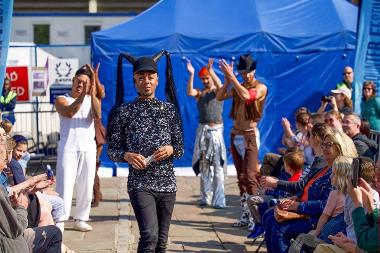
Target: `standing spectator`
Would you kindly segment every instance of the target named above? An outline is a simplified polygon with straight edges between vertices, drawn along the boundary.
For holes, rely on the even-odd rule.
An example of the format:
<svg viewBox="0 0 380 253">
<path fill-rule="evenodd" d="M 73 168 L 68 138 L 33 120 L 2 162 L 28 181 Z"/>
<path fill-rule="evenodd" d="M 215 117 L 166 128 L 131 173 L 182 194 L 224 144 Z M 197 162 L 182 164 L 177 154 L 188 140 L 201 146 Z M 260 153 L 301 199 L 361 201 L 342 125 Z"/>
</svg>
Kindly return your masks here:
<svg viewBox="0 0 380 253">
<path fill-rule="evenodd" d="M 343 77 L 343 78 L 342 82 L 337 84 L 336 87 L 338 89 L 342 87 L 348 88 L 348 89 L 352 90 L 353 86 L 354 74 L 353 69 L 349 66 L 345 66 L 342 73 Z"/>
<path fill-rule="evenodd" d="M 343 120 L 343 130 L 353 141 L 358 152 L 359 156 L 364 156 L 369 158 L 373 160 L 377 152 L 377 147 L 378 149 L 377 143 L 373 140 L 370 139 L 366 136 L 360 132 L 360 129 L 361 121 L 359 116 L 353 113 L 345 115 L 345 116 Z"/>
<path fill-rule="evenodd" d="M 370 125 L 370 128 L 374 130 L 380 131 L 380 98 L 376 96 L 376 87 L 373 81 L 365 81 L 363 85 L 363 96 L 361 104 L 361 117 L 364 119 L 368 120 Z"/>
<path fill-rule="evenodd" d="M 64 200 L 66 214 L 61 218 L 63 222 L 68 219 L 70 214 L 74 185 L 76 182 L 76 209 L 73 215 L 74 220 L 74 228 L 81 231 L 88 231 L 93 230 L 91 226 L 85 222 L 89 219 L 96 163 L 96 149 L 95 138 L 94 119 L 100 118 L 100 102 L 96 95 L 96 88 L 94 76 L 94 71 L 90 65 L 86 65 L 77 70 L 74 77 L 71 91 L 67 94 L 57 97 L 55 105 L 60 118 L 60 140 L 58 144 L 57 171 L 57 191 Z"/>
<path fill-rule="evenodd" d="M 242 55 L 239 59 L 238 70 L 243 79 L 243 83 L 239 82 L 234 73 L 232 64 L 228 64 L 225 60 L 220 60 L 220 67 L 225 77 L 226 83 L 217 91 L 217 100 L 233 99 L 230 116 L 234 121 L 234 125 L 231 131 L 231 151 L 237 173 L 238 183 L 241 199 L 241 203 L 243 211 L 239 221 L 234 224 L 236 226 L 246 226 L 249 222 L 249 211 L 247 207 L 246 201 L 250 195 L 256 195 L 258 192 L 259 184 L 257 178 L 259 173 L 258 154 L 258 144 L 257 137 L 259 133 L 257 125 L 262 117 L 267 91 L 266 85 L 258 81 L 255 77 L 257 62 L 253 59 L 251 55 Z"/>
<path fill-rule="evenodd" d="M 97 207 L 102 199 L 102 194 L 100 188 L 100 179 L 98 173 L 101 161 L 100 160 L 100 155 L 102 154 L 103 146 L 106 142 L 105 140 L 106 132 L 106 131 L 102 123 L 102 119 L 100 118 L 98 119 L 94 119 L 95 134 L 96 148 L 97 146 L 96 153 L 96 169 L 94 181 L 93 192 L 93 198 L 92 205 L 93 207 Z M 100 102 L 105 96 L 105 88 L 100 82 L 98 74 L 99 67 L 99 63 L 96 67 L 94 74 L 95 74 L 96 94 L 96 95 Z"/>
<path fill-rule="evenodd" d="M 4 81 L 3 87 L 2 94 L 0 98 L 0 110 L 2 114 L 2 119 L 8 119 L 14 126 L 15 120 L 14 111 L 16 104 L 16 99 L 17 95 L 16 92 L 12 91 L 10 85 L 11 87 L 11 82 L 9 78 L 5 78 Z"/>
<path fill-rule="evenodd" d="M 175 201 L 177 188 L 174 172 L 173 159 L 181 157 L 184 151 L 182 125 L 175 90 L 169 53 L 163 51 L 153 57 L 141 57 L 137 59 L 129 55 L 119 55 L 118 65 L 117 92 L 116 103 L 110 114 L 107 128 L 108 144 L 108 154 L 111 160 L 119 162 L 128 162 L 129 166 L 128 185 L 128 191 L 133 209 L 137 220 L 140 232 L 140 237 L 137 252 L 165 252 L 167 243 L 170 223 Z M 129 103 L 123 103 L 123 95 L 119 97 L 119 93 L 123 94 L 122 63 L 124 57 L 133 64 L 134 85 L 139 96 Z M 158 71 L 156 62 L 164 53 L 166 57 L 166 80 L 165 89 L 168 102 L 163 102 L 155 97 L 155 93 L 158 83 Z"/>
<path fill-rule="evenodd" d="M 200 179 L 201 183 L 200 188 L 200 205 L 203 206 L 211 205 L 215 208 L 224 208 L 226 204 L 224 190 L 225 169 L 227 164 L 226 151 L 223 136 L 223 120 L 222 116 L 223 106 L 223 102 L 216 100 L 216 94 L 222 83 L 212 68 L 213 63 L 213 59 L 209 59 L 207 67 L 202 67 L 198 74 L 204 86 L 203 90 L 193 89 L 194 73 L 194 69 L 190 61 L 186 64 L 190 75 L 187 85 L 187 95 L 194 97 L 197 101 L 197 105 L 199 113 L 199 123 L 196 134 L 193 157 L 193 167 L 196 174 L 200 173 Z"/>
</svg>

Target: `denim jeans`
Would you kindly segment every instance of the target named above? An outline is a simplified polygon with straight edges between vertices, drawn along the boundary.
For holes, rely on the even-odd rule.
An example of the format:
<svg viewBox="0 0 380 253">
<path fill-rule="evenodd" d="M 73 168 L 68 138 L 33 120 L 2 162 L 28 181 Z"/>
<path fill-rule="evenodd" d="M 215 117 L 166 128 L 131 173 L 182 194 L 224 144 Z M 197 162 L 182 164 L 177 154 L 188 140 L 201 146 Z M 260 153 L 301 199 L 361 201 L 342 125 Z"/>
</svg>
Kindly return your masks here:
<svg viewBox="0 0 380 253">
<path fill-rule="evenodd" d="M 327 243 L 332 244 L 331 240 L 327 237 L 330 235 L 334 235 L 338 233 L 339 232 L 344 232 L 345 234 L 345 230 L 347 226 L 344 220 L 344 213 L 342 213 L 338 215 L 329 219 L 329 221 L 324 225 L 319 237 L 321 239 Z"/>
<path fill-rule="evenodd" d="M 267 248 L 268 253 L 287 253 L 290 245 L 290 241 L 293 237 L 295 239 L 298 235 L 302 233 L 306 233 L 313 229 L 312 223 L 311 223 L 310 219 L 296 219 L 287 221 L 280 223 L 275 220 L 274 215 L 271 216 L 266 219 L 265 232 L 265 237 Z M 265 214 L 273 213 L 273 211 L 269 211 Z"/>
<path fill-rule="evenodd" d="M 44 252 L 49 253 L 61 253 L 62 233 L 59 228 L 53 225 L 47 225 L 49 226 L 44 226 L 32 228 L 29 228 L 24 231 L 24 237 L 28 245 L 29 252 L 36 253 Z"/>
<path fill-rule="evenodd" d="M 148 253 L 150 252 L 161 253 L 166 251 L 166 247 L 170 223 L 176 197 L 176 192 L 154 192 L 145 188 L 144 190 L 130 191 L 129 194 L 132 206 L 133 207 L 138 224 L 140 233 L 140 236 L 137 253 Z"/>
</svg>

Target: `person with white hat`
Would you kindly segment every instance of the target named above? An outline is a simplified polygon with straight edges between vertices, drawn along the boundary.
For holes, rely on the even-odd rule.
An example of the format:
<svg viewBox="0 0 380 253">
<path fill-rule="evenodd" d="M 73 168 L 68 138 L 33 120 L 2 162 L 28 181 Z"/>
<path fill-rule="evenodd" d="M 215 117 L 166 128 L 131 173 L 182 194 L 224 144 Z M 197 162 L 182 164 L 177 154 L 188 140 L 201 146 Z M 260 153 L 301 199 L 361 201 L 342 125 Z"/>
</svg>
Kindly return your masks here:
<svg viewBox="0 0 380 253">
<path fill-rule="evenodd" d="M 348 88 L 344 86 L 339 87 L 339 88 L 331 90 L 331 92 L 332 96 L 323 96 L 321 99 L 321 105 L 319 109 L 318 108 L 318 113 L 323 113 L 328 105 L 329 103 L 333 111 L 338 111 L 343 114 L 345 115 L 353 112 L 353 104 L 351 99 L 352 95 L 352 91 Z"/>
</svg>

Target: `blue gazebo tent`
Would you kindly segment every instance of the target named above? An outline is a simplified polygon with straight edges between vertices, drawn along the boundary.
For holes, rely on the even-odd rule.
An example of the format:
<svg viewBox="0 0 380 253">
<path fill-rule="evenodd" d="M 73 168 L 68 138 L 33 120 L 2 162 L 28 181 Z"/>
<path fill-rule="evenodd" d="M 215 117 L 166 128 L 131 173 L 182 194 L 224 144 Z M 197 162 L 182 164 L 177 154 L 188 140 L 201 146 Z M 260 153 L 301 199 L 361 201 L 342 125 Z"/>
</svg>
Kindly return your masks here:
<svg viewBox="0 0 380 253">
<path fill-rule="evenodd" d="M 282 134 L 281 117 L 288 117 L 292 122 L 294 112 L 298 106 L 306 106 L 314 111 L 318 108 L 321 95 L 329 92 L 342 77 L 341 72 L 344 66 L 354 64 L 357 18 L 357 7 L 344 0 L 307 0 L 302 1 L 286 0 L 206 0 L 162 0 L 130 21 L 105 30 L 93 33 L 91 48 L 93 63 L 101 62 L 100 77 L 106 88 L 107 95 L 103 103 L 103 119 L 104 123 L 110 109 L 114 105 L 116 80 L 116 66 L 118 53 L 127 52 L 135 56 L 152 55 L 163 49 L 171 53 L 173 64 L 173 71 L 184 124 L 185 156 L 176 163 L 180 166 L 190 166 L 198 114 L 195 100 L 186 96 L 186 83 L 188 76 L 184 57 L 191 59 L 196 70 L 206 64 L 209 56 L 217 59 L 224 58 L 229 61 L 238 59 L 239 55 L 250 53 L 258 60 L 257 78 L 268 86 L 269 91 L 264 116 L 259 126 L 261 137 L 260 156 L 270 151 L 276 151 Z M 125 91 L 125 101 L 131 100 L 136 94 L 133 86 L 131 65 L 126 63 L 124 69 Z M 232 123 L 228 116 L 231 102 L 226 102 L 224 108 L 225 130 L 225 139 L 229 147 L 229 130 Z M 156 95 L 163 99 L 164 70 L 165 60 L 160 60 L 160 85 Z M 200 80 L 196 79 L 196 85 L 201 87 Z M 107 162 L 107 157 L 103 154 L 102 161 Z M 217 74 L 221 74 L 216 63 Z"/>
</svg>

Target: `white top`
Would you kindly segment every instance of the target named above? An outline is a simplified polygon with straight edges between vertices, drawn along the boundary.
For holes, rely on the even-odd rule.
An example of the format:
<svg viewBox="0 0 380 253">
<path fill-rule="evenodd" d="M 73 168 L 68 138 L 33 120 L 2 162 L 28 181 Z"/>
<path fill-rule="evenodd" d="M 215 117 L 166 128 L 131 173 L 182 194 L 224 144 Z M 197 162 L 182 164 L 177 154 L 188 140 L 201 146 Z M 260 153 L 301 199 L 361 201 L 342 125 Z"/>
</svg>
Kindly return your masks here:
<svg viewBox="0 0 380 253">
<path fill-rule="evenodd" d="M 58 145 L 58 152 L 88 151 L 96 151 L 95 134 L 94 122 L 93 117 L 91 111 L 91 97 L 88 95 L 86 95 L 80 108 L 78 112 L 71 118 L 63 116 L 59 113 L 60 121 L 60 139 Z M 63 97 L 67 100 L 69 105 L 76 100 L 68 94 L 63 95 L 58 97 Z"/>
</svg>

